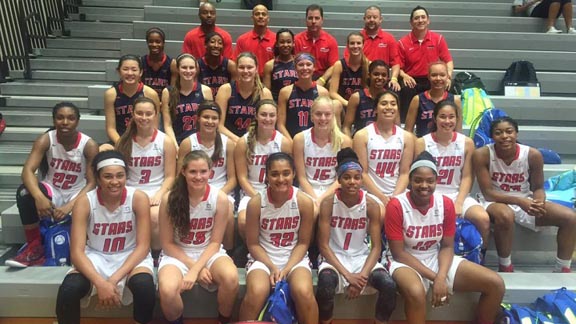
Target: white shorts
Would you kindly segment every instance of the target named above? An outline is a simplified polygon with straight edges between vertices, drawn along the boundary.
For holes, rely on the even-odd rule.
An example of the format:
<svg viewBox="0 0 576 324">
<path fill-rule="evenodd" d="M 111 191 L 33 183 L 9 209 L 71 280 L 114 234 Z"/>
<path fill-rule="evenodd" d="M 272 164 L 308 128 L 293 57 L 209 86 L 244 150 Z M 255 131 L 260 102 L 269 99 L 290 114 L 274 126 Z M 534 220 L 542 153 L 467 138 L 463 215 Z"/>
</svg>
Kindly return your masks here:
<svg viewBox="0 0 576 324">
<path fill-rule="evenodd" d="M 247 275 L 252 271 L 256 270 L 260 270 L 264 271 L 269 275 L 270 275 L 270 271 L 267 266 L 263 263 L 259 261 L 256 261 L 250 258 L 246 266 L 247 270 L 246 275 Z M 293 267 L 290 271 L 288 275 L 290 275 L 295 269 L 300 268 L 304 268 L 311 272 L 310 262 L 308 257 L 306 255 L 302 260 L 295 265 Z M 283 269 L 283 267 L 279 267 L 279 269 Z"/>
<path fill-rule="evenodd" d="M 338 275 L 339 279 L 338 285 L 336 289 L 336 294 L 340 294 L 344 293 L 349 284 L 342 274 L 338 272 L 336 268 L 324 260 L 320 264 L 318 268 L 318 273 L 325 269 L 331 269 L 335 271 Z M 348 261 L 353 260 L 352 262 L 343 262 L 342 258 L 338 257 L 339 260 L 342 264 L 349 272 L 354 273 L 359 273 L 362 269 L 365 263 L 367 256 L 363 256 L 361 257 L 357 257 L 353 259 L 348 259 Z M 366 286 L 361 293 L 363 295 L 370 295 L 378 292 L 371 286 Z M 385 269 L 383 265 L 379 263 L 376 263 L 371 272 L 380 269 Z"/>
<path fill-rule="evenodd" d="M 454 280 L 457 269 L 461 262 L 465 260 L 464 258 L 454 255 L 451 266 L 448 271 L 447 276 L 447 282 L 450 295 L 453 294 L 453 288 Z M 400 268 L 405 267 L 412 269 L 411 267 L 402 263 L 398 262 L 392 260 L 390 263 L 389 268 L 390 275 L 393 276 L 394 271 Z M 432 282 L 429 280 L 424 278 L 415 270 L 414 270 L 420 278 L 426 292 L 427 292 Z M 429 267 L 432 271 L 437 272 L 438 270 L 437 263 L 436 259 L 436 267 Z M 424 261 L 423 263 L 426 265 Z"/>
<path fill-rule="evenodd" d="M 107 279 L 115 273 L 124 263 L 133 250 L 124 251 L 119 253 L 107 254 L 86 247 L 85 252 L 86 255 L 91 262 L 98 273 L 103 277 Z M 119 281 L 117 285 L 121 294 L 121 301 L 123 305 L 128 305 L 132 303 L 133 299 L 132 293 L 127 287 L 127 276 Z M 146 268 L 150 274 L 153 274 L 153 260 L 149 252 L 148 255 L 133 269 L 142 268 Z M 81 307 L 88 307 L 91 296 L 97 295 L 97 290 L 95 286 L 92 285 L 91 292 L 81 300 Z M 69 272 L 76 272 L 78 271 L 72 268 Z"/>
<path fill-rule="evenodd" d="M 58 208 L 64 205 L 74 199 L 78 195 L 80 190 L 77 192 L 64 191 L 54 187 L 48 182 L 43 181 L 39 183 L 44 186 L 48 193 L 51 198 L 52 203 Z"/>
<path fill-rule="evenodd" d="M 473 198 L 469 196 L 466 196 L 462 206 L 462 213 L 461 217 L 465 217 L 466 213 L 467 213 L 468 209 L 474 206 L 482 206 L 480 203 Z M 458 191 L 454 193 L 448 194 L 442 194 L 445 196 L 449 198 L 450 198 L 454 203 L 458 195 Z"/>
<path fill-rule="evenodd" d="M 524 227 L 536 232 L 540 231 L 540 228 L 536 224 L 536 217 L 528 214 L 521 207 L 517 205 L 508 204 L 507 206 L 514 212 L 515 218 L 515 222 Z M 491 202 L 483 200 L 483 196 L 479 195 L 479 199 L 482 204 L 482 206 L 486 209 L 495 202 Z"/>
<path fill-rule="evenodd" d="M 246 195 L 241 198 L 238 208 L 238 213 L 242 211 L 247 209 L 247 206 L 251 198 L 251 197 Z"/>
<path fill-rule="evenodd" d="M 188 273 L 189 269 L 184 263 L 176 258 L 166 255 L 162 255 L 160 261 L 158 268 L 158 272 L 165 266 L 172 265 L 178 268 L 184 277 Z M 221 247 L 219 251 L 214 254 L 208 261 L 205 266 L 209 271 L 215 261 L 221 257 L 225 257 L 229 258 L 225 250 Z M 211 292 L 217 291 L 217 285 L 211 285 L 207 286 L 202 284 L 200 284 L 203 288 Z M 202 253 L 191 253 L 187 252 L 188 256 L 197 261 Z"/>
</svg>

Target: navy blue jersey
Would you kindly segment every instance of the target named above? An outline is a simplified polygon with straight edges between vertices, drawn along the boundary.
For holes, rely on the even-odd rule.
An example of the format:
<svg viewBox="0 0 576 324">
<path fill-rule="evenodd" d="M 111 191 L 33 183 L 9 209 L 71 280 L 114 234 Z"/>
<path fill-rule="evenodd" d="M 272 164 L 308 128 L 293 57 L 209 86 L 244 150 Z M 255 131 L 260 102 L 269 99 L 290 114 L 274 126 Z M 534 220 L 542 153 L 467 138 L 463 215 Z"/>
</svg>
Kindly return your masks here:
<svg viewBox="0 0 576 324">
<path fill-rule="evenodd" d="M 227 112 L 225 122 L 225 127 L 237 136 L 240 137 L 246 133 L 255 115 L 255 103 L 252 102 L 252 94 L 247 98 L 243 98 L 239 92 L 236 81 L 230 82 L 231 88 L 231 95 L 228 102 Z"/>
<path fill-rule="evenodd" d="M 358 90 L 362 90 L 362 69 L 360 68 L 356 71 L 352 71 L 346 63 L 345 58 L 340 59 L 342 67 L 342 72 L 340 76 L 339 84 L 338 88 L 338 92 L 345 100 L 349 100 L 350 96 Z"/>
<path fill-rule="evenodd" d="M 313 102 L 319 96 L 316 82 L 313 82 L 313 86 L 309 89 L 305 91 L 301 89 L 294 84 L 292 91 L 288 99 L 286 113 L 286 127 L 292 139 L 297 133 L 312 127 L 312 124 L 310 116 L 310 112 Z"/>
<path fill-rule="evenodd" d="M 368 89 L 363 89 L 358 91 L 359 95 L 359 103 L 356 109 L 354 123 L 354 127 L 355 131 L 357 131 L 372 123 L 376 120 L 376 116 L 375 103 L 373 98 L 372 98 Z"/>
<path fill-rule="evenodd" d="M 417 95 L 419 96 L 419 105 L 415 123 L 416 127 L 416 133 L 417 137 L 421 137 L 431 132 L 433 123 L 433 111 L 436 104 L 431 98 L 428 91 L 425 91 Z M 445 91 L 443 96 L 441 100 L 454 101 L 454 95 Z"/>
<path fill-rule="evenodd" d="M 218 90 L 223 84 L 230 83 L 231 79 L 231 75 L 228 70 L 228 58 L 222 57 L 219 65 L 214 69 L 213 69 L 206 63 L 205 58 L 201 58 L 198 62 L 200 73 L 199 80 L 201 80 L 202 84 L 207 86 L 211 88 L 213 97 L 215 97 Z"/>
<path fill-rule="evenodd" d="M 186 138 L 196 131 L 197 123 L 197 113 L 199 106 L 204 100 L 201 84 L 196 82 L 191 92 L 187 96 L 180 93 L 179 96 L 179 102 L 176 108 L 175 114 L 172 115 L 172 126 L 178 145 Z"/>
<path fill-rule="evenodd" d="M 284 87 L 295 83 L 298 78 L 296 72 L 295 68 L 294 61 L 286 62 L 281 62 L 275 59 L 274 61 L 271 78 L 271 92 L 273 96 L 273 99 L 277 102 L 280 90 Z"/>
<path fill-rule="evenodd" d="M 120 136 L 125 132 L 130 121 L 132 117 L 133 104 L 136 99 L 140 97 L 144 96 L 144 84 L 140 82 L 136 92 L 133 96 L 129 97 L 123 92 L 122 83 L 120 82 L 113 86 L 116 91 L 116 97 L 114 103 L 115 116 L 116 126 L 116 130 Z"/>
<path fill-rule="evenodd" d="M 160 98 L 162 97 L 162 90 L 170 85 L 171 78 L 172 76 L 170 67 L 172 60 L 168 55 L 164 55 L 163 59 L 162 64 L 158 70 L 153 69 L 149 60 L 149 56 L 146 55 L 141 58 L 143 68 L 143 72 L 142 79 L 143 83 L 148 86 L 155 90 Z"/>
</svg>

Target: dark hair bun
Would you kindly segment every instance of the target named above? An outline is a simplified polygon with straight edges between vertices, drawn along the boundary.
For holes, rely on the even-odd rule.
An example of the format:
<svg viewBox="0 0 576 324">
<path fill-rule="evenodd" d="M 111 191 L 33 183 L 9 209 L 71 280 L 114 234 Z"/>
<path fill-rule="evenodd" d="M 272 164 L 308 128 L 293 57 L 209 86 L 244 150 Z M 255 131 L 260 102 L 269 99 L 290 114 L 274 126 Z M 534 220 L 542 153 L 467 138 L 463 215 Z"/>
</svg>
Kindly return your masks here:
<svg viewBox="0 0 576 324">
<path fill-rule="evenodd" d="M 431 161 L 436 164 L 436 160 L 435 159 L 432 155 L 432 154 L 427 151 L 423 151 L 417 156 L 416 157 L 413 162 L 414 162 L 422 160 L 426 160 Z"/>
<path fill-rule="evenodd" d="M 358 157 L 357 155 L 352 148 L 348 147 L 340 150 L 337 154 L 337 161 L 338 165 L 340 165 L 348 161 L 353 161 L 358 162 Z"/>
</svg>

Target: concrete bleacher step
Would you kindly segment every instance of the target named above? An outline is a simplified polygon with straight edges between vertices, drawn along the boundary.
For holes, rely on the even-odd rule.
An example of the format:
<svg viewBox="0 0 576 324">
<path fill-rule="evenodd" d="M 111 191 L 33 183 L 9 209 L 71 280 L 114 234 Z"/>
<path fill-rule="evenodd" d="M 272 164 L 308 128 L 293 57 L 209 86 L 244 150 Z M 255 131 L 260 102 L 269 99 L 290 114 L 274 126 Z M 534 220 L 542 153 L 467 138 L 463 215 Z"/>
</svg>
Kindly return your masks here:
<svg viewBox="0 0 576 324">
<path fill-rule="evenodd" d="M 146 5 L 151 5 L 153 2 L 153 0 L 82 0 L 82 6 L 87 7 L 103 7 L 124 8 L 142 8 Z"/>
<path fill-rule="evenodd" d="M 0 183 L 5 187 L 11 186 L 18 187 L 22 182 L 21 178 L 22 166 L 18 165 L 19 166 L 0 166 Z"/>
<path fill-rule="evenodd" d="M 92 7 L 80 6 L 78 15 L 76 13 L 77 18 L 73 17 L 72 19 L 80 19 L 88 21 L 118 22 L 129 22 L 142 19 L 143 15 L 143 9 L 139 8 L 124 8 L 102 7 Z"/>
<path fill-rule="evenodd" d="M 47 48 L 56 48 L 79 49 L 102 50 L 119 50 L 119 40 L 114 40 L 104 39 L 98 40 L 92 39 L 70 38 L 57 38 L 55 39 L 47 39 Z"/>
<path fill-rule="evenodd" d="M 491 96 L 492 101 L 496 107 L 502 109 L 519 122 L 521 127 L 525 125 L 572 126 L 576 124 L 576 98 L 556 97 L 526 98 L 515 98 L 500 96 Z"/>
<path fill-rule="evenodd" d="M 63 83 L 36 82 L 17 81 L 15 82 L 0 84 L 0 92 L 4 95 L 30 95 L 32 92 L 34 95 L 45 96 L 81 97 L 85 97 L 88 96 L 88 87 L 92 82 L 88 84 L 69 83 L 61 84 Z"/>
<path fill-rule="evenodd" d="M 32 142 L 28 143 L 14 142 L 9 142 L 7 138 L 3 134 L 0 138 L 0 154 L 2 155 L 2 159 L 0 159 L 0 165 L 5 166 L 21 166 L 23 165 L 31 150 Z M 48 130 L 46 128 L 44 131 Z"/>
<path fill-rule="evenodd" d="M 93 71 L 71 70 L 67 71 L 55 70 L 33 70 L 32 73 L 32 77 L 37 80 L 68 80 L 87 81 L 106 82 L 106 76 L 104 72 Z"/>
<path fill-rule="evenodd" d="M 53 126 L 53 123 L 51 109 L 46 109 L 38 110 L 29 108 L 22 110 L 11 108 L 8 109 L 2 108 L 2 112 L 7 124 L 11 126 L 22 127 L 30 126 L 41 127 L 49 127 Z M 81 110 L 80 130 L 85 128 L 90 129 L 94 129 L 102 126 L 101 122 L 104 118 L 104 116 L 90 116 L 91 110 Z"/>
<path fill-rule="evenodd" d="M 3 211 L 12 206 L 16 203 L 16 191 L 17 187 L 13 187 L 15 188 L 0 188 L 0 210 L 2 210 Z M 5 236 L 3 235 L 7 232 L 4 230 L 2 230 L 2 241 L 0 241 L 0 242 L 4 242 Z"/>
<path fill-rule="evenodd" d="M 48 128 L 42 127 L 38 128 L 34 127 L 13 127 L 8 125 L 2 135 L 2 141 L 24 143 L 28 144 L 34 141 L 37 137 L 45 132 Z M 105 122 L 103 116 L 93 116 L 95 122 L 82 124 L 83 125 L 82 132 L 94 139 L 98 143 L 103 143 L 108 141 L 108 139 L 105 131 Z M 86 116 L 86 120 L 91 117 Z"/>
<path fill-rule="evenodd" d="M 68 57 L 95 58 L 119 58 L 119 51 L 115 50 L 99 49 L 101 50 L 91 49 L 80 49 L 58 48 L 46 48 L 40 49 L 40 53 L 42 56 L 55 57 Z"/>
<path fill-rule="evenodd" d="M 89 30 L 94 30 L 110 32 L 123 32 L 127 31 L 131 29 L 131 23 L 123 23 L 101 22 L 93 22 L 71 21 L 66 21 L 65 23 L 67 28 L 69 28 L 74 31 Z"/>
<path fill-rule="evenodd" d="M 76 58 L 59 58 L 43 57 L 39 57 L 34 59 L 30 60 L 31 68 L 34 70 L 47 70 L 80 71 L 91 71 L 100 72 L 105 70 L 106 63 L 104 59 L 92 58 L 84 58 L 80 59 Z M 97 79 L 92 81 L 97 82 Z"/>
<path fill-rule="evenodd" d="M 6 101 L 6 106 L 19 107 L 52 107 L 56 104 L 62 101 L 68 101 L 73 103 L 80 108 L 88 108 L 88 99 L 84 97 L 63 97 L 41 96 L 34 96 L 30 95 L 28 96 L 3 96 Z"/>
</svg>

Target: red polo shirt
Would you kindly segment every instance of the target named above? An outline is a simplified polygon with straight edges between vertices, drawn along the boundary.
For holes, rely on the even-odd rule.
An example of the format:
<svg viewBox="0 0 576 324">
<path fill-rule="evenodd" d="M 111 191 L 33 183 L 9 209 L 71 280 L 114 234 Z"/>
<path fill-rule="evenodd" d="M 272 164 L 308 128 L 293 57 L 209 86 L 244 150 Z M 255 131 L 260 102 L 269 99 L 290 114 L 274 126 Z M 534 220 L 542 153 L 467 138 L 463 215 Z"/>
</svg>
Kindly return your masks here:
<svg viewBox="0 0 576 324">
<path fill-rule="evenodd" d="M 398 47 L 397 42 L 393 35 L 380 29 L 374 37 L 368 36 L 365 29 L 363 29 L 359 32 L 364 36 L 364 46 L 363 51 L 368 60 L 373 61 L 378 59 L 382 60 L 391 67 L 397 63 Z M 349 53 L 347 47 L 344 54 L 344 55 L 347 60 L 349 57 Z"/>
<path fill-rule="evenodd" d="M 307 52 L 313 55 L 316 60 L 315 65 L 315 72 L 314 74 L 315 78 L 322 76 L 326 70 L 334 64 L 338 59 L 338 45 L 336 40 L 333 36 L 322 30 L 321 29 L 319 38 L 314 41 L 309 35 L 307 31 L 303 31 L 295 36 L 295 53 L 303 52 Z"/>
<path fill-rule="evenodd" d="M 193 55 L 194 57 L 199 58 L 203 57 L 205 54 L 205 35 L 200 26 L 189 31 L 185 36 L 182 48 L 182 53 L 188 53 Z M 233 53 L 232 52 L 232 39 L 229 33 L 223 29 L 216 26 L 214 31 L 222 36 L 223 44 L 223 56 L 227 58 L 231 58 Z"/>
<path fill-rule="evenodd" d="M 398 43 L 398 62 L 402 70 L 409 75 L 413 77 L 426 77 L 428 74 L 428 68 L 429 64 L 437 61 L 450 62 L 452 59 L 445 40 L 442 35 L 429 31 L 428 30 L 421 44 L 412 32 L 400 39 Z"/>
<path fill-rule="evenodd" d="M 260 76 L 263 76 L 264 66 L 266 62 L 274 58 L 274 47 L 276 39 L 276 34 L 267 28 L 266 32 L 262 38 L 253 30 L 245 33 L 239 36 L 236 42 L 236 45 L 234 53 L 234 59 L 236 60 L 238 55 L 243 52 L 252 52 L 257 57 L 258 63 L 258 72 Z"/>
</svg>

